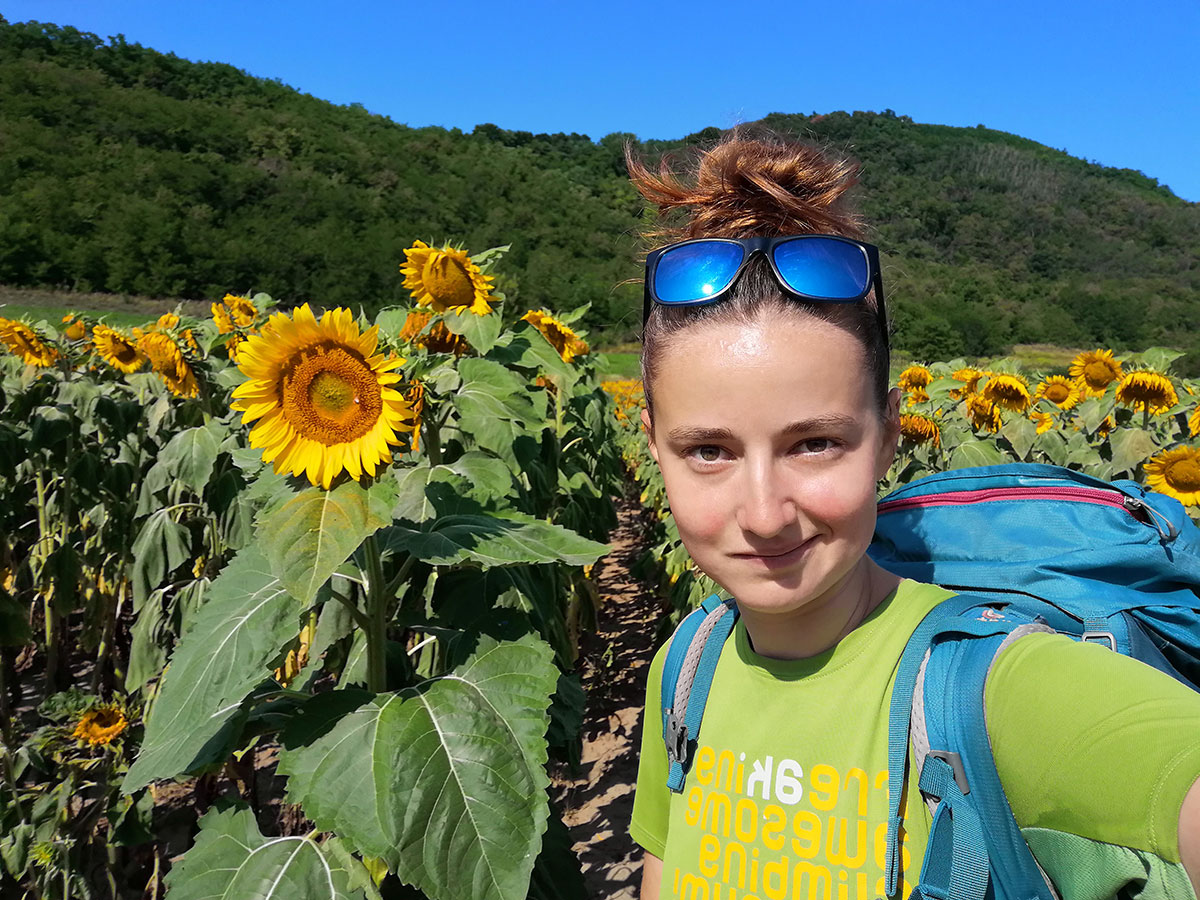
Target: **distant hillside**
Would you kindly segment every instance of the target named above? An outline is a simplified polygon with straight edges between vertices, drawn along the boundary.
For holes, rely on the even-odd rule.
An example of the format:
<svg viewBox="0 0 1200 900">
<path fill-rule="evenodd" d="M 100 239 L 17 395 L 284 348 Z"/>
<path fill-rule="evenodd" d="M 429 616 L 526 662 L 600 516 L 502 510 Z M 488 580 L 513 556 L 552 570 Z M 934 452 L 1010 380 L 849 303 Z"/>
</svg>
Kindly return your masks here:
<svg viewBox="0 0 1200 900">
<path fill-rule="evenodd" d="M 414 238 L 461 241 L 473 250 L 511 242 L 506 265 L 518 303 L 560 309 L 591 301 L 590 326 L 612 342 L 633 336 L 639 325 L 640 289 L 619 283 L 638 274 L 635 234 L 642 205 L 625 181 L 621 148 L 628 135 L 529 134 L 481 124 L 472 131 L 406 127 L 355 106 L 337 106 L 222 64 L 194 63 L 132 44 L 48 24 L 9 24 L 0 17 L 0 283 L 203 299 L 231 290 L 261 289 L 286 300 L 374 307 L 406 299 L 397 267 Z M 849 150 L 864 164 L 861 206 L 877 227 L 900 347 L 922 357 L 996 353 L 1015 341 L 1138 346 L 1163 343 L 1200 348 L 1200 209 L 1135 171 L 1103 168 L 1003 132 L 918 124 L 887 111 L 768 116 L 762 124 Z M 684 138 L 641 145 L 647 155 L 713 140 L 720 132 L 710 129 Z"/>
</svg>

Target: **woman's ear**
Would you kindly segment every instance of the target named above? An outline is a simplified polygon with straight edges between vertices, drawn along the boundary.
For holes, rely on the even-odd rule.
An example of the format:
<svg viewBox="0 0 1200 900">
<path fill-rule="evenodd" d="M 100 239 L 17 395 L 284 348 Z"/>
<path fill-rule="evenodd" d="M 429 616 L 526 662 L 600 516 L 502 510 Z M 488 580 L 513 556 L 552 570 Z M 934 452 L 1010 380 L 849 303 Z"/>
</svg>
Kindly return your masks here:
<svg viewBox="0 0 1200 900">
<path fill-rule="evenodd" d="M 884 478 L 894 459 L 897 451 L 900 435 L 900 410 L 901 392 L 898 387 L 894 387 L 888 392 L 885 414 L 881 450 L 877 472 L 877 480 Z"/>
<path fill-rule="evenodd" d="M 641 422 L 648 439 L 649 450 L 656 463 L 659 461 L 658 451 L 655 442 L 652 421 L 648 409 L 643 407 L 641 411 Z"/>
</svg>

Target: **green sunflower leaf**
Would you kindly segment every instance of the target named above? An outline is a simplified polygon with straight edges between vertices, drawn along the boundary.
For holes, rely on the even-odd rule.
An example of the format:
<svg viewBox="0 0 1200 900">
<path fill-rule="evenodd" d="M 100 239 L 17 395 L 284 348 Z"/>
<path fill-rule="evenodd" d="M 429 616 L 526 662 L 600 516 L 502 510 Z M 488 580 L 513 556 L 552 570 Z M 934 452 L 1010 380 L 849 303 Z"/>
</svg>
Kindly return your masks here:
<svg viewBox="0 0 1200 900">
<path fill-rule="evenodd" d="M 240 806 L 226 809 L 212 809 L 200 819 L 200 830 L 195 843 L 172 867 L 165 880 L 172 900 L 312 900 L 355 900 L 364 896 L 360 886 L 370 879 L 361 863 L 341 849 L 334 850 L 306 837 L 265 837 L 260 833 L 252 810 Z"/>
<path fill-rule="evenodd" d="M 173 477 L 197 494 L 202 494 L 208 482 L 218 455 L 220 442 L 225 437 L 226 429 L 218 423 L 213 423 L 184 430 L 175 435 L 162 450 L 159 457 Z"/>
<path fill-rule="evenodd" d="M 496 343 L 501 331 L 501 319 L 498 313 L 479 315 L 469 312 L 448 312 L 442 315 L 442 320 L 448 330 L 465 338 L 474 350 L 482 354 L 488 353 Z"/>
<path fill-rule="evenodd" d="M 1011 457 L 998 448 L 992 440 L 985 440 L 971 439 L 964 442 L 955 447 L 951 455 L 948 468 L 952 469 L 1000 464 L 1012 461 Z"/>
<path fill-rule="evenodd" d="M 1000 435 L 1007 440 L 1019 460 L 1025 460 L 1034 444 L 1037 437 L 1036 426 L 1032 421 L 1024 416 L 1015 416 L 1001 426 Z"/>
<path fill-rule="evenodd" d="M 1140 463 L 1158 451 L 1159 447 L 1151 435 L 1137 428 L 1124 428 L 1113 433 L 1110 438 L 1112 449 L 1112 463 L 1114 473 L 1125 472 L 1132 473 Z"/>
<path fill-rule="evenodd" d="M 609 551 L 608 546 L 588 539 L 560 526 L 516 512 L 507 512 L 503 515 L 473 514 L 442 515 L 432 520 L 432 527 L 426 530 L 396 522 L 388 532 L 387 547 L 409 553 L 432 565 L 451 565 L 469 560 L 489 567 L 515 564 L 564 562 L 570 565 L 588 565 Z"/>
<path fill-rule="evenodd" d="M 395 693 L 374 695 L 345 691 L 365 701 L 347 713 L 345 704 L 324 700 L 325 711 L 299 716 L 284 735 L 279 771 L 288 776 L 288 800 L 299 803 L 319 829 L 333 831 L 360 853 L 384 859 L 392 871 L 436 900 L 524 900 L 547 820 L 545 731 L 548 723 L 547 708 L 558 677 L 548 646 L 530 634 L 517 641 L 502 643 L 482 636 L 471 659 L 450 674 Z"/>
<path fill-rule="evenodd" d="M 329 491 L 312 488 L 304 491 L 260 516 L 257 525 L 257 541 L 270 563 L 272 570 L 287 590 L 304 606 L 309 605 L 319 589 L 340 565 L 345 562 L 367 537 L 388 523 L 396 489 L 390 479 L 383 479 L 367 490 L 356 481 L 348 481 Z"/>
<path fill-rule="evenodd" d="M 251 546 L 239 553 L 210 586 L 192 624 L 176 648 L 146 722 L 145 735 L 140 754 L 123 781 L 122 790 L 127 794 L 154 780 L 196 770 L 223 758 L 234 735 L 239 708 L 247 695 L 270 675 L 268 665 L 299 631 L 298 618 L 299 606 L 280 582 L 257 547 Z"/>
</svg>

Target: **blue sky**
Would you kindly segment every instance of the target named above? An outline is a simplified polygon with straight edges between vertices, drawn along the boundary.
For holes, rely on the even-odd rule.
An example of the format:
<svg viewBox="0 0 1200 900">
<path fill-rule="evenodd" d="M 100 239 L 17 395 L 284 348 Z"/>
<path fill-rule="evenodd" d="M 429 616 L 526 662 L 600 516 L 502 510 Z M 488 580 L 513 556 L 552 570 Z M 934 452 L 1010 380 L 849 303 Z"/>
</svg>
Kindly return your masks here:
<svg viewBox="0 0 1200 900">
<path fill-rule="evenodd" d="M 403 124 L 471 128 L 482 122 L 537 132 L 581 132 L 596 138 L 617 130 L 652 138 L 679 137 L 711 125 L 725 127 L 770 113 L 891 109 L 921 122 L 994 128 L 1015 133 L 1104 165 L 1140 169 L 1192 202 L 1200 202 L 1200 72 L 1195 65 L 1200 26 L 1199 0 L 1139 4 L 1096 0 L 817 3 L 800 0 L 777 2 L 623 2 L 430 3 L 347 0 L 339 3 L 206 0 L 189 4 L 160 0 L 0 0 L 0 11 L 10 22 L 37 19 L 127 39 L 193 60 L 220 60 L 337 103 L 358 102 Z"/>
</svg>

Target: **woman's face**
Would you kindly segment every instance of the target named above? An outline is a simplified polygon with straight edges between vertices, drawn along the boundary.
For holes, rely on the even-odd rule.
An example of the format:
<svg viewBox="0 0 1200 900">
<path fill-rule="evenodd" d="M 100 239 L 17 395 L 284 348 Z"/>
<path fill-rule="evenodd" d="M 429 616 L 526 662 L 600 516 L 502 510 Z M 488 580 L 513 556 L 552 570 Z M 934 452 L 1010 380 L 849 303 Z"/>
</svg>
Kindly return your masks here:
<svg viewBox="0 0 1200 900">
<path fill-rule="evenodd" d="M 670 506 L 685 545 L 697 565 L 749 609 L 774 613 L 797 611 L 815 600 L 829 599 L 862 559 L 873 533 L 876 516 L 876 484 L 892 461 L 898 434 L 898 392 L 891 394 L 887 424 L 880 418 L 872 393 L 866 354 L 858 340 L 840 328 L 813 318 L 767 312 L 749 326 L 739 323 L 702 323 L 674 334 L 661 353 L 652 392 L 654 411 L 649 446 L 663 473 Z"/>
</svg>

